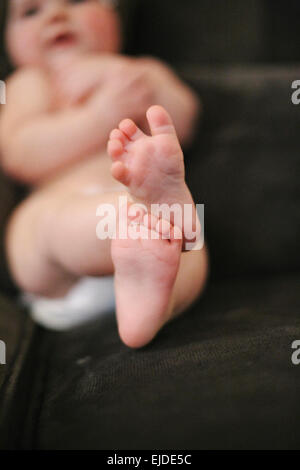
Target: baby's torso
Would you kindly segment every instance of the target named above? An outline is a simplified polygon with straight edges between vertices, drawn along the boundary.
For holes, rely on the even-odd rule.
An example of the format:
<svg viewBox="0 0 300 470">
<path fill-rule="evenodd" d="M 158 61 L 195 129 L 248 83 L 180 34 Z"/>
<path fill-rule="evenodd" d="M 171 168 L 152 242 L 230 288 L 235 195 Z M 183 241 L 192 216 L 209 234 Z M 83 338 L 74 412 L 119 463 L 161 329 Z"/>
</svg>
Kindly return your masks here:
<svg viewBox="0 0 300 470">
<path fill-rule="evenodd" d="M 112 192 L 125 190 L 124 186 L 116 181 L 112 176 L 110 171 L 111 165 L 111 161 L 106 152 L 101 152 L 90 157 L 74 165 L 39 187 L 34 189 L 36 191 L 41 190 L 54 191 L 58 196 L 61 191 L 62 194 L 71 193 L 91 194 Z"/>
</svg>

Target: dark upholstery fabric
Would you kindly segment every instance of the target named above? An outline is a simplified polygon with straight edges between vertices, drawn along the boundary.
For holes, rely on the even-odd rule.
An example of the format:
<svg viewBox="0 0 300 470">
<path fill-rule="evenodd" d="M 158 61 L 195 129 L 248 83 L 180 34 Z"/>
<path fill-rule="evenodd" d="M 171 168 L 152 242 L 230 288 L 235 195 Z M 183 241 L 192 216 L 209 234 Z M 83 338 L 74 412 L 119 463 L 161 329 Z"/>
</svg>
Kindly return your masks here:
<svg viewBox="0 0 300 470">
<path fill-rule="evenodd" d="M 10 293 L 15 292 L 12 282 L 10 278 L 7 266 L 4 247 L 5 227 L 10 213 L 12 209 L 16 203 L 17 197 L 17 193 L 16 189 L 6 178 L 0 171 L 0 287 L 1 291 L 5 291 L 6 293 Z"/>
<path fill-rule="evenodd" d="M 197 64 L 252 63 L 262 62 L 266 63 L 298 61 L 300 44 L 299 25 L 300 5 L 298 0 L 253 0 L 249 1 L 231 0 L 190 0 L 186 1 L 178 0 L 142 0 L 139 4 L 136 14 L 134 37 L 135 50 L 139 53 L 156 55 L 173 63 Z"/>
<path fill-rule="evenodd" d="M 300 4 L 298 0 L 290 0 L 287 2 L 283 0 L 264 0 L 267 23 L 266 21 L 265 49 L 268 51 L 268 60 L 275 62 L 284 62 L 299 61 L 300 56 L 299 52 L 300 48 L 300 37 L 299 33 L 300 19 Z"/>
<path fill-rule="evenodd" d="M 300 307 L 299 277 L 264 279 L 227 282 L 211 285 L 203 299 L 187 314 L 166 327 L 151 345 L 139 351 L 132 351 L 120 344 L 113 316 L 65 334 L 44 333 L 42 353 L 35 357 L 35 367 L 44 370 L 44 375 L 35 377 L 38 382 L 43 380 L 42 403 L 39 385 L 34 384 L 31 401 L 40 405 L 27 424 L 29 431 L 25 441 L 37 449 L 115 449 L 260 448 L 296 448 L 299 444 L 299 431 L 300 407 L 299 403 L 300 377 L 298 367 L 291 364 L 292 342 L 300 337 L 299 311 Z"/>
<path fill-rule="evenodd" d="M 2 0 L 0 4 L 0 79 L 4 80 L 6 77 L 10 69 L 10 67 L 5 48 L 5 26 L 7 13 L 7 9 L 8 1 L 6 0 Z"/>
<path fill-rule="evenodd" d="M 19 309 L 15 302 L 9 301 L 0 295 L 0 339 L 6 343 L 6 365 L 0 365 L 0 449 L 20 448 L 23 431 L 24 421 L 31 398 L 30 393 L 31 393 L 35 358 L 31 356 L 32 350 L 36 354 L 34 335 L 35 328 L 32 322 L 27 315 L 23 311 Z"/>
<path fill-rule="evenodd" d="M 134 43 L 136 52 L 144 54 L 153 54 L 173 63 L 207 63 L 239 61 L 243 62 L 260 60 L 264 55 L 264 28 L 265 24 L 264 9 L 264 2 L 260 0 L 253 0 L 249 2 L 242 2 L 238 0 L 189 0 L 185 2 L 181 0 L 144 0 L 139 3 L 136 14 Z"/>
<path fill-rule="evenodd" d="M 186 153 L 187 179 L 196 201 L 205 204 L 206 239 L 210 248 L 213 275 L 223 275 L 237 276 L 242 274 L 299 271 L 300 263 L 299 241 L 300 237 L 300 187 L 299 183 L 300 165 L 300 142 L 299 138 L 300 120 L 299 107 L 291 103 L 291 84 L 299 75 L 299 66 L 286 67 L 243 67 L 195 68 L 184 74 L 202 97 L 204 109 L 203 120 L 196 137 L 197 141 L 191 151 Z"/>
</svg>

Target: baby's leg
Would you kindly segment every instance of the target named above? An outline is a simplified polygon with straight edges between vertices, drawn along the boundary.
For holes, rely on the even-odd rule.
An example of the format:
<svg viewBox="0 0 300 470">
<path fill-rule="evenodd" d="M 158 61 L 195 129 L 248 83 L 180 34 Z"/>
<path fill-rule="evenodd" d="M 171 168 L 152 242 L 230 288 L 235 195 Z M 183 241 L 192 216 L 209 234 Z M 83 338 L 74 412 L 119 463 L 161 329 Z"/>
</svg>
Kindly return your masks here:
<svg viewBox="0 0 300 470">
<path fill-rule="evenodd" d="M 117 209 L 120 196 L 128 197 L 128 193 L 117 192 L 88 195 L 80 193 L 68 193 L 62 197 L 61 192 L 58 196 L 54 191 L 48 190 L 35 193 L 20 205 L 13 215 L 8 227 L 6 241 L 8 259 L 13 277 L 22 290 L 41 296 L 54 298 L 63 296 L 78 279 L 85 276 L 105 276 L 113 274 L 114 270 L 111 258 L 111 240 L 100 240 L 96 234 L 97 223 L 101 220 L 95 215 L 100 204 L 115 204 Z"/>
</svg>

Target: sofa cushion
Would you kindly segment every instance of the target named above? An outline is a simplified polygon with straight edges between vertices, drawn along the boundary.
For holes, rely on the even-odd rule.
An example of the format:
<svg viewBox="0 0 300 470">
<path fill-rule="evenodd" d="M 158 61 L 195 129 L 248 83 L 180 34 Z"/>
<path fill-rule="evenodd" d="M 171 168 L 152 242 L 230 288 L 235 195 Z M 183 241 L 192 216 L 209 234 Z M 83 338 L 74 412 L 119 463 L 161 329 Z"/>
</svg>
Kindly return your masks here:
<svg viewBox="0 0 300 470">
<path fill-rule="evenodd" d="M 211 64 L 269 62 L 267 63 L 294 61 L 299 61 L 299 23 L 300 5 L 298 0 L 275 0 L 251 0 L 251 2 L 242 2 L 238 0 L 189 0 L 185 2 L 181 0 L 143 0 L 137 9 L 133 38 L 133 50 L 139 53 L 156 55 L 173 64 L 183 63 L 204 64 Z"/>
<path fill-rule="evenodd" d="M 300 439 L 299 422 L 300 417 L 299 400 L 300 375 L 297 367 L 291 363 L 292 341 L 300 339 L 299 314 L 300 302 L 299 277 L 276 278 L 216 283 L 210 286 L 204 298 L 193 307 L 190 312 L 168 325 L 148 347 L 138 351 L 129 350 L 119 340 L 114 317 L 109 317 L 69 332 L 60 334 L 44 332 L 40 351 L 34 358 L 35 367 L 38 372 L 31 394 L 31 401 L 36 406 L 25 430 L 27 447 L 38 449 L 178 449 L 227 448 L 297 448 Z"/>
<path fill-rule="evenodd" d="M 2 174 L 0 169 L 0 291 L 5 291 L 10 293 L 14 292 L 13 285 L 9 275 L 6 261 L 4 245 L 5 233 L 5 227 L 10 213 L 12 209 L 16 203 L 17 197 L 17 193 L 16 189 L 12 183 Z"/>
<path fill-rule="evenodd" d="M 235 276 L 264 273 L 300 272 L 299 240 L 300 236 L 300 187 L 299 183 L 300 165 L 300 109 L 291 102 L 291 84 L 295 79 L 300 78 L 298 65 L 275 67 L 219 67 L 211 68 L 199 67 L 185 68 L 183 73 L 202 97 L 204 109 L 202 124 L 197 132 L 195 145 L 186 155 L 187 179 L 197 203 L 205 203 L 205 230 L 211 258 L 213 276 Z"/>
<path fill-rule="evenodd" d="M 22 440 L 24 422 L 30 401 L 30 391 L 32 386 L 33 372 L 35 369 L 35 358 L 30 357 L 34 348 L 35 328 L 32 322 L 26 313 L 20 309 L 16 303 L 11 301 L 0 295 L 0 340 L 4 342 L 6 346 L 6 364 L 0 365 L 0 449 L 20 448 Z"/>
<path fill-rule="evenodd" d="M 200 0 L 190 0 L 186 2 L 179 0 L 145 0 L 140 2 L 136 14 L 134 44 L 134 50 L 143 54 L 151 54 L 173 63 L 189 63 L 242 62 L 257 60 L 264 58 L 265 20 L 264 0 L 253 0 L 249 2 L 242 2 L 238 0 Z"/>
</svg>

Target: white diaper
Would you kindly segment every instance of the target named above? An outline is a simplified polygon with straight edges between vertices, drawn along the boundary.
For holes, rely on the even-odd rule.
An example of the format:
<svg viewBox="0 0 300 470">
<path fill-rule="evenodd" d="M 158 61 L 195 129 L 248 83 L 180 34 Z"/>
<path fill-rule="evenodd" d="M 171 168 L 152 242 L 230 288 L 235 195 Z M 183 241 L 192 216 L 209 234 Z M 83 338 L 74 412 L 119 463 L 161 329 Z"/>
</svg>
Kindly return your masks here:
<svg viewBox="0 0 300 470">
<path fill-rule="evenodd" d="M 50 299 L 39 297 L 29 294 L 23 294 L 22 299 L 23 303 L 29 308 L 32 318 L 39 324 L 46 328 L 58 331 L 63 331 L 80 325 L 98 317 L 115 311 L 114 277 L 107 277 L 95 278 L 87 277 L 80 280 L 68 293 L 64 298 L 56 299 Z"/>
</svg>

